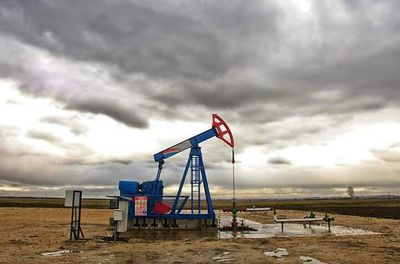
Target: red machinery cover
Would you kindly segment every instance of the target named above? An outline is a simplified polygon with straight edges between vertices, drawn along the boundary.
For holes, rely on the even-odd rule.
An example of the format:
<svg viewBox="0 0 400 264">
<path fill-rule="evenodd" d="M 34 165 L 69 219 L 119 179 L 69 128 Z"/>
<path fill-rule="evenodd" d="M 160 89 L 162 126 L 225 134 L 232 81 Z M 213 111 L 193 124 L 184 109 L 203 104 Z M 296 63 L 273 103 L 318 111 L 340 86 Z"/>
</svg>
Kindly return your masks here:
<svg viewBox="0 0 400 264">
<path fill-rule="evenodd" d="M 171 210 L 171 209 L 170 205 L 163 203 L 158 202 L 156 203 L 155 203 L 153 211 L 154 214 L 166 214 L 170 212 Z"/>
</svg>

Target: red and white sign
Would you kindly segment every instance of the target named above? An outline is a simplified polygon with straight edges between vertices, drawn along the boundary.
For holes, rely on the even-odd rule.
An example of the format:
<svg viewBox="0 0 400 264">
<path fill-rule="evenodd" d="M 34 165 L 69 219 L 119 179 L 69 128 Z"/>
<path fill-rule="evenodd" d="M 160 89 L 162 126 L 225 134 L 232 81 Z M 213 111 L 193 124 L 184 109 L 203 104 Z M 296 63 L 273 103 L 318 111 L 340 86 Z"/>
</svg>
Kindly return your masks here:
<svg viewBox="0 0 400 264">
<path fill-rule="evenodd" d="M 134 198 L 135 204 L 135 216 L 146 216 L 147 214 L 147 196 L 138 196 Z"/>
</svg>

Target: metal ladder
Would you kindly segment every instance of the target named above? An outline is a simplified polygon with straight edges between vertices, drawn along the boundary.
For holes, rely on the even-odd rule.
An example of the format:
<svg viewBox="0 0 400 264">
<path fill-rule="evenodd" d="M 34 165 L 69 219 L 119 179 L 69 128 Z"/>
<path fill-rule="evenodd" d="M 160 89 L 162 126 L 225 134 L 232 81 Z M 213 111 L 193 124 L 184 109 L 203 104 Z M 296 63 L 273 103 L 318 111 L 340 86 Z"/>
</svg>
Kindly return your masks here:
<svg viewBox="0 0 400 264">
<path fill-rule="evenodd" d="M 202 181 L 201 177 L 200 158 L 199 156 L 195 155 L 193 155 L 191 161 L 191 213 L 194 213 L 197 208 L 197 213 L 201 215 L 201 185 Z"/>
</svg>

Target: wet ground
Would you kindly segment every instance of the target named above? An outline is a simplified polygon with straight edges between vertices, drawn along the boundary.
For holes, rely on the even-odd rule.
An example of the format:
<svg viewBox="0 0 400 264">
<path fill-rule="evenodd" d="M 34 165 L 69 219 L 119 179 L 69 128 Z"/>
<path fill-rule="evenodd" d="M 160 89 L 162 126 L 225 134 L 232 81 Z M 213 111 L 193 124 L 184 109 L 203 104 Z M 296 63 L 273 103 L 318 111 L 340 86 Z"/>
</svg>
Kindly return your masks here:
<svg viewBox="0 0 400 264">
<path fill-rule="evenodd" d="M 287 223 L 284 224 L 284 231 L 281 230 L 281 224 L 263 224 L 243 218 L 238 218 L 238 222 L 247 225 L 252 228 L 257 229 L 257 231 L 244 231 L 240 232 L 230 231 L 218 231 L 218 238 L 224 239 L 229 238 L 259 238 L 282 237 L 302 237 L 317 236 L 332 235 L 336 236 L 355 235 L 377 235 L 379 233 L 361 229 L 334 225 L 331 226 L 331 232 L 329 232 L 327 224 L 312 224 L 311 226 L 307 224 Z M 228 225 L 231 220 L 231 216 L 228 214 L 221 214 L 220 217 L 222 225 Z"/>
</svg>

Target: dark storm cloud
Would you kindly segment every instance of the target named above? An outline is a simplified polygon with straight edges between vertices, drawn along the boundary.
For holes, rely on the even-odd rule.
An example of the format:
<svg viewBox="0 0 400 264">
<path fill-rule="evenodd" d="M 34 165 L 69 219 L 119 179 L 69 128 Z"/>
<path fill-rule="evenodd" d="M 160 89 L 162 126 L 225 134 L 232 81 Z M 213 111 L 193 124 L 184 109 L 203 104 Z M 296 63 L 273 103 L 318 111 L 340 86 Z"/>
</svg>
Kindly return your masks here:
<svg viewBox="0 0 400 264">
<path fill-rule="evenodd" d="M 57 94 L 54 94 L 53 89 L 56 90 L 56 87 L 50 88 L 48 86 L 45 82 L 41 83 L 39 82 L 34 86 L 25 84 L 20 86 L 19 88 L 21 92 L 43 96 L 50 96 L 64 103 L 66 109 L 74 110 L 96 114 L 102 114 L 127 125 L 132 127 L 143 128 L 147 127 L 148 124 L 146 120 L 141 117 L 137 114 L 137 109 L 132 101 L 131 106 L 125 103 L 115 95 L 110 94 L 110 96 L 98 96 L 91 93 L 87 94 L 83 94 L 78 97 L 74 97 L 70 95 L 65 95 L 57 91 Z"/>
<path fill-rule="evenodd" d="M 85 2 L 77 1 L 68 2 L 60 1 L 5 1 L 3 5 L 1 30 L 22 40 L 64 55 L 72 56 L 78 59 L 102 61 L 116 65 L 128 72 L 141 72 L 154 77 L 162 77 L 179 76 L 205 79 L 225 73 L 235 63 L 248 58 L 232 48 L 236 46 L 245 46 L 247 36 L 262 33 L 274 33 L 278 10 L 269 4 L 265 4 L 261 1 L 237 1 L 227 4 L 216 2 L 205 2 L 201 4 L 187 5 L 185 10 L 177 4 L 162 1 L 157 4 L 138 1 L 120 1 L 111 5 L 108 1 Z M 231 37 L 242 39 L 243 43 L 229 43 Z"/>
<path fill-rule="evenodd" d="M 15 80 L 18 84 L 18 88 L 22 93 L 35 96 L 52 98 L 61 103 L 61 106 L 67 109 L 96 114 L 103 114 L 117 121 L 132 127 L 143 128 L 147 126 L 147 122 L 138 111 L 144 107 L 137 100 L 138 95 L 120 96 L 121 88 L 113 89 L 119 84 L 111 83 L 101 72 L 103 67 L 95 67 L 96 72 L 88 67 L 73 66 L 71 62 L 64 60 L 57 63 L 37 66 L 39 62 L 34 60 L 42 56 L 46 57 L 47 53 L 41 53 L 37 50 L 24 47 L 21 43 L 17 43 L 5 38 L 0 38 L 0 45 L 4 45 L 0 53 L 3 59 L 0 63 L 0 76 L 9 79 Z M 71 119 L 71 131 L 76 134 L 83 132 L 84 127 Z M 8 57 L 9 52 L 17 55 L 13 57 Z M 61 63 L 66 68 L 59 67 Z"/>
<path fill-rule="evenodd" d="M 378 96 L 398 104 L 399 94 L 398 89 L 399 77 L 396 71 L 400 70 L 400 64 L 398 58 L 400 54 L 400 41 L 398 27 L 400 23 L 399 17 L 395 15 L 398 11 L 399 7 L 398 1 L 359 1 L 355 8 L 341 8 L 335 12 L 331 12 L 331 8 L 337 7 L 339 2 L 330 2 L 314 1 L 315 16 L 316 20 L 315 27 L 312 35 L 297 33 L 299 39 L 309 36 L 314 38 L 302 45 L 297 45 L 289 52 L 299 52 L 294 57 L 294 65 L 287 70 L 281 71 L 276 71 L 280 76 L 291 82 L 326 89 L 340 89 L 346 97 Z M 345 4 L 351 1 L 340 1 Z M 382 12 L 377 12 L 378 8 Z"/>
<path fill-rule="evenodd" d="M 381 109 L 391 104 L 399 105 L 398 82 L 400 43 L 396 25 L 400 23 L 395 11 L 398 5 L 395 1 L 385 1 L 378 3 L 367 1 L 353 5 L 344 2 L 324 3 L 314 1 L 312 7 L 314 20 L 287 26 L 285 9 L 274 3 L 259 1 L 201 2 L 189 4 L 182 2 L 164 2 L 121 1 L 113 4 L 103 1 L 90 2 L 40 1 L 4 1 L 2 5 L 0 29 L 6 34 L 27 43 L 76 60 L 102 63 L 119 68 L 113 74 L 119 79 L 122 75 L 141 74 L 151 79 L 171 84 L 164 89 L 148 89 L 145 84 L 141 87 L 129 88 L 130 79 L 125 76 L 128 88 L 145 94 L 153 101 L 173 109 L 176 117 L 181 108 L 193 104 L 227 112 L 234 107 L 242 117 L 247 114 L 249 104 L 261 110 L 245 119 L 254 122 L 261 121 L 278 120 L 292 115 L 313 116 L 318 114 L 335 115 Z M 78 110 L 104 114 L 133 127 L 146 127 L 146 120 L 133 114 L 136 109 L 112 100 L 64 98 L 57 95 L 56 99 L 66 102 L 69 108 Z M 341 91 L 336 100 L 326 101 L 310 97 L 315 91 L 332 90 Z M 278 105 L 271 113 L 268 104 Z M 383 13 L 374 12 L 374 7 L 383 9 Z M 339 6 L 337 13 L 330 10 Z"/>
<path fill-rule="evenodd" d="M 247 81 L 240 85 L 219 83 L 208 87 L 202 85 L 212 80 L 216 80 L 233 69 L 241 69 L 253 52 L 251 43 L 255 41 L 264 47 L 268 44 L 263 42 L 264 36 L 273 40 L 272 36 L 276 34 L 276 25 L 279 10 L 271 4 L 264 4 L 260 1 L 249 2 L 240 0 L 227 5 L 211 2 L 193 6 L 189 12 L 183 12 L 178 8 L 167 5 L 161 9 L 149 4 L 129 2 L 121 2 L 111 5 L 105 2 L 99 2 L 93 5 L 88 2 L 79 2 L 80 8 L 76 8 L 72 3 L 58 2 L 28 2 L 8 1 L 3 4 L 0 29 L 8 35 L 17 38 L 26 43 L 46 49 L 54 53 L 80 60 L 100 62 L 112 66 L 116 66 L 127 74 L 140 74 L 171 83 L 173 88 L 160 93 L 144 86 L 140 91 L 163 104 L 168 103 L 167 97 L 176 105 L 200 104 L 212 107 L 217 106 L 226 107 L 264 98 L 270 98 L 280 93 L 279 90 L 264 91 L 262 87 L 250 87 Z M 132 108 L 116 105 L 115 101 L 83 102 L 72 102 L 60 96 L 54 96 L 51 87 L 40 87 L 45 90 L 44 96 L 52 96 L 64 102 L 71 108 L 84 111 L 88 110 L 95 113 L 103 113 L 129 125 L 141 127 L 145 126 L 145 122 L 139 118 L 132 117 Z M 40 89 L 22 89 L 29 93 L 41 93 Z"/>
<path fill-rule="evenodd" d="M 132 113 L 133 109 L 120 104 L 117 101 L 97 99 L 91 99 L 93 100 L 79 101 L 73 101 L 67 104 L 67 108 L 84 112 L 88 112 L 96 114 L 103 114 L 112 118 L 120 122 L 132 127 L 144 128 L 148 125 L 146 121 L 138 116 L 133 112 Z"/>
<path fill-rule="evenodd" d="M 39 1 L 7 0 L 0 2 L 0 76 L 16 80 L 22 93 L 53 99 L 69 110 L 104 115 L 134 128 L 147 128 L 151 119 L 196 121 L 208 119 L 210 112 L 219 112 L 235 130 L 238 144 L 237 155 L 250 145 L 264 146 L 269 151 L 304 142 L 308 144 L 313 136 L 326 132 L 350 120 L 357 114 L 400 107 L 400 21 L 398 1 L 312 1 L 310 13 L 302 14 L 292 13 L 287 2 L 259 1 L 77 1 Z M 123 178 L 136 173 L 140 179 L 148 179 L 154 172 L 148 163 L 132 162 L 130 158 L 110 157 L 88 161 L 79 157 L 93 154 L 90 150 L 79 144 L 66 144 L 56 136 L 43 131 L 31 130 L 27 135 L 32 138 L 49 142 L 66 150 L 69 157 L 65 159 L 29 154 L 20 155 L 15 153 L 1 163 L 1 175 L 10 180 L 14 177 L 23 183 L 56 185 L 65 182 L 80 183 L 112 184 L 113 174 Z M 272 180 L 272 186 L 282 188 L 292 184 L 303 187 L 315 184 L 315 188 L 348 185 L 345 180 L 328 179 L 317 185 L 320 175 L 308 176 L 295 170 L 288 175 L 280 175 Z M 77 135 L 83 135 L 88 128 L 77 121 L 50 116 L 41 120 L 49 124 L 65 126 Z M 206 150 L 211 170 L 219 172 L 213 161 L 229 160 L 230 156 L 218 144 Z M 372 153 L 382 160 L 392 162 L 398 159 L 394 150 L 376 150 Z M 46 67 L 65 66 L 65 70 L 59 73 L 45 70 L 47 57 L 59 61 Z M 177 157 L 178 161 L 169 166 L 174 173 L 179 173 L 185 159 Z M 258 188 L 261 179 L 241 183 L 249 188 Z M 270 164 L 287 164 L 291 162 L 278 157 L 268 160 Z M 228 187 L 226 177 L 221 177 L 213 183 Z M 10 137 L 11 130 L 1 129 L 0 139 Z M 12 158 L 22 157 L 22 168 L 12 162 Z M 92 65 L 96 71 L 82 70 L 81 65 Z M 27 173 L 29 165 L 38 170 L 32 176 Z M 49 166 L 49 171 L 41 175 L 40 168 Z M 169 173 L 166 177 L 175 183 L 177 178 Z M 304 175 L 309 181 L 300 182 L 298 175 Z M 378 184 L 371 175 L 368 181 Z M 274 166 L 292 168 L 293 166 Z M 355 183 L 364 184 L 357 179 Z"/>
</svg>

